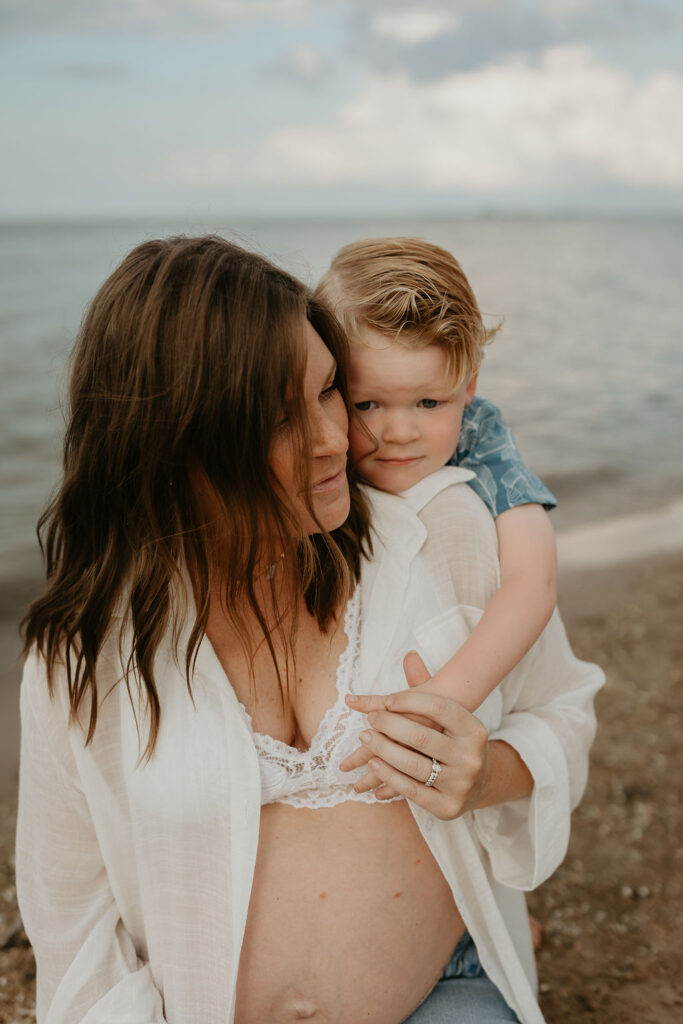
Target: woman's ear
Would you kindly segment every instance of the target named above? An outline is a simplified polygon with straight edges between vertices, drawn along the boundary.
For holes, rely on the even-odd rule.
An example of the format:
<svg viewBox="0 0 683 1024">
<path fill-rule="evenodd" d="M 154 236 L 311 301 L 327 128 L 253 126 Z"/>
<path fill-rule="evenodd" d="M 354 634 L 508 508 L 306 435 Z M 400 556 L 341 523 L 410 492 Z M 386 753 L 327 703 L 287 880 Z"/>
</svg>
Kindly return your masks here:
<svg viewBox="0 0 683 1024">
<path fill-rule="evenodd" d="M 470 404 L 475 395 L 478 378 L 478 370 L 470 379 L 467 385 L 466 392 L 465 404 L 466 406 Z"/>
</svg>

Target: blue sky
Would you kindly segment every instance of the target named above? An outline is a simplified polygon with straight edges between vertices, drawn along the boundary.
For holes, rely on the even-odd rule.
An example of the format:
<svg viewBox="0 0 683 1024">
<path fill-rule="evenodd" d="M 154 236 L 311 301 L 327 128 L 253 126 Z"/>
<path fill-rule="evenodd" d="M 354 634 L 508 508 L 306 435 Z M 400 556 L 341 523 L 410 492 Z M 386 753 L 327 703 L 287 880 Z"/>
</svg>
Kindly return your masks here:
<svg viewBox="0 0 683 1024">
<path fill-rule="evenodd" d="M 0 75 L 4 100 L 0 131 L 0 217 L 167 215 L 198 217 L 314 213 L 579 209 L 600 210 L 683 210 L 683 9 L 675 0 L 335 0 L 0 0 Z"/>
</svg>

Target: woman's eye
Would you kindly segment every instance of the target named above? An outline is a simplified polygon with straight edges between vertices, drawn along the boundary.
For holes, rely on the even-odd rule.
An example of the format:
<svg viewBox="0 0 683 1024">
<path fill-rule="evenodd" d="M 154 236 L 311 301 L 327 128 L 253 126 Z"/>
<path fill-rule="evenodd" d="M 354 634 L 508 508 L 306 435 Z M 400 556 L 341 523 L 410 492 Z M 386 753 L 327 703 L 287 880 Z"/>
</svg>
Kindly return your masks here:
<svg viewBox="0 0 683 1024">
<path fill-rule="evenodd" d="M 419 401 L 417 405 L 427 409 L 434 409 L 441 403 L 437 400 L 428 398 L 426 398 Z"/>
<path fill-rule="evenodd" d="M 289 427 L 291 422 L 291 418 L 289 412 L 285 406 L 281 411 L 281 416 L 275 425 L 275 432 L 281 432 L 285 430 Z"/>
<path fill-rule="evenodd" d="M 369 400 L 365 401 L 354 403 L 354 406 L 357 411 L 364 412 L 370 411 L 373 404 L 373 402 Z"/>
<path fill-rule="evenodd" d="M 338 390 L 338 383 L 336 380 L 322 392 L 322 398 L 328 398 Z"/>
</svg>

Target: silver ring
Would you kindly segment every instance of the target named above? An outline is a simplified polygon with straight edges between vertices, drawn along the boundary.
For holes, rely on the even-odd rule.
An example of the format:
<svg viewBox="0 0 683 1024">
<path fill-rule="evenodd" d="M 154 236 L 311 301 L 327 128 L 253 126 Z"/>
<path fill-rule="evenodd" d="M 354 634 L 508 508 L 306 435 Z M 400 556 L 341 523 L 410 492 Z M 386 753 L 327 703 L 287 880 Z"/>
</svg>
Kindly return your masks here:
<svg viewBox="0 0 683 1024">
<path fill-rule="evenodd" d="M 434 758 L 432 758 L 432 763 L 430 777 L 425 781 L 425 786 L 430 787 L 434 786 L 437 779 L 442 770 L 442 765 Z"/>
</svg>

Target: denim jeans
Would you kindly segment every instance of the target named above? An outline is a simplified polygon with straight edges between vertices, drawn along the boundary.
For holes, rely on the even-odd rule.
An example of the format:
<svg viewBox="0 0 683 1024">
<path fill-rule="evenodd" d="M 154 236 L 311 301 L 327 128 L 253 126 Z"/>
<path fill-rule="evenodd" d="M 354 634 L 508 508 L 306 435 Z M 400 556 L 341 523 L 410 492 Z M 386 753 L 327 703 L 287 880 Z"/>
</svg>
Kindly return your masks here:
<svg viewBox="0 0 683 1024">
<path fill-rule="evenodd" d="M 430 994 L 403 1024 L 505 1024 L 520 1021 L 505 1001 L 498 990 L 485 973 L 479 961 L 476 948 L 469 934 L 465 932 L 446 967 L 442 976 Z"/>
</svg>

